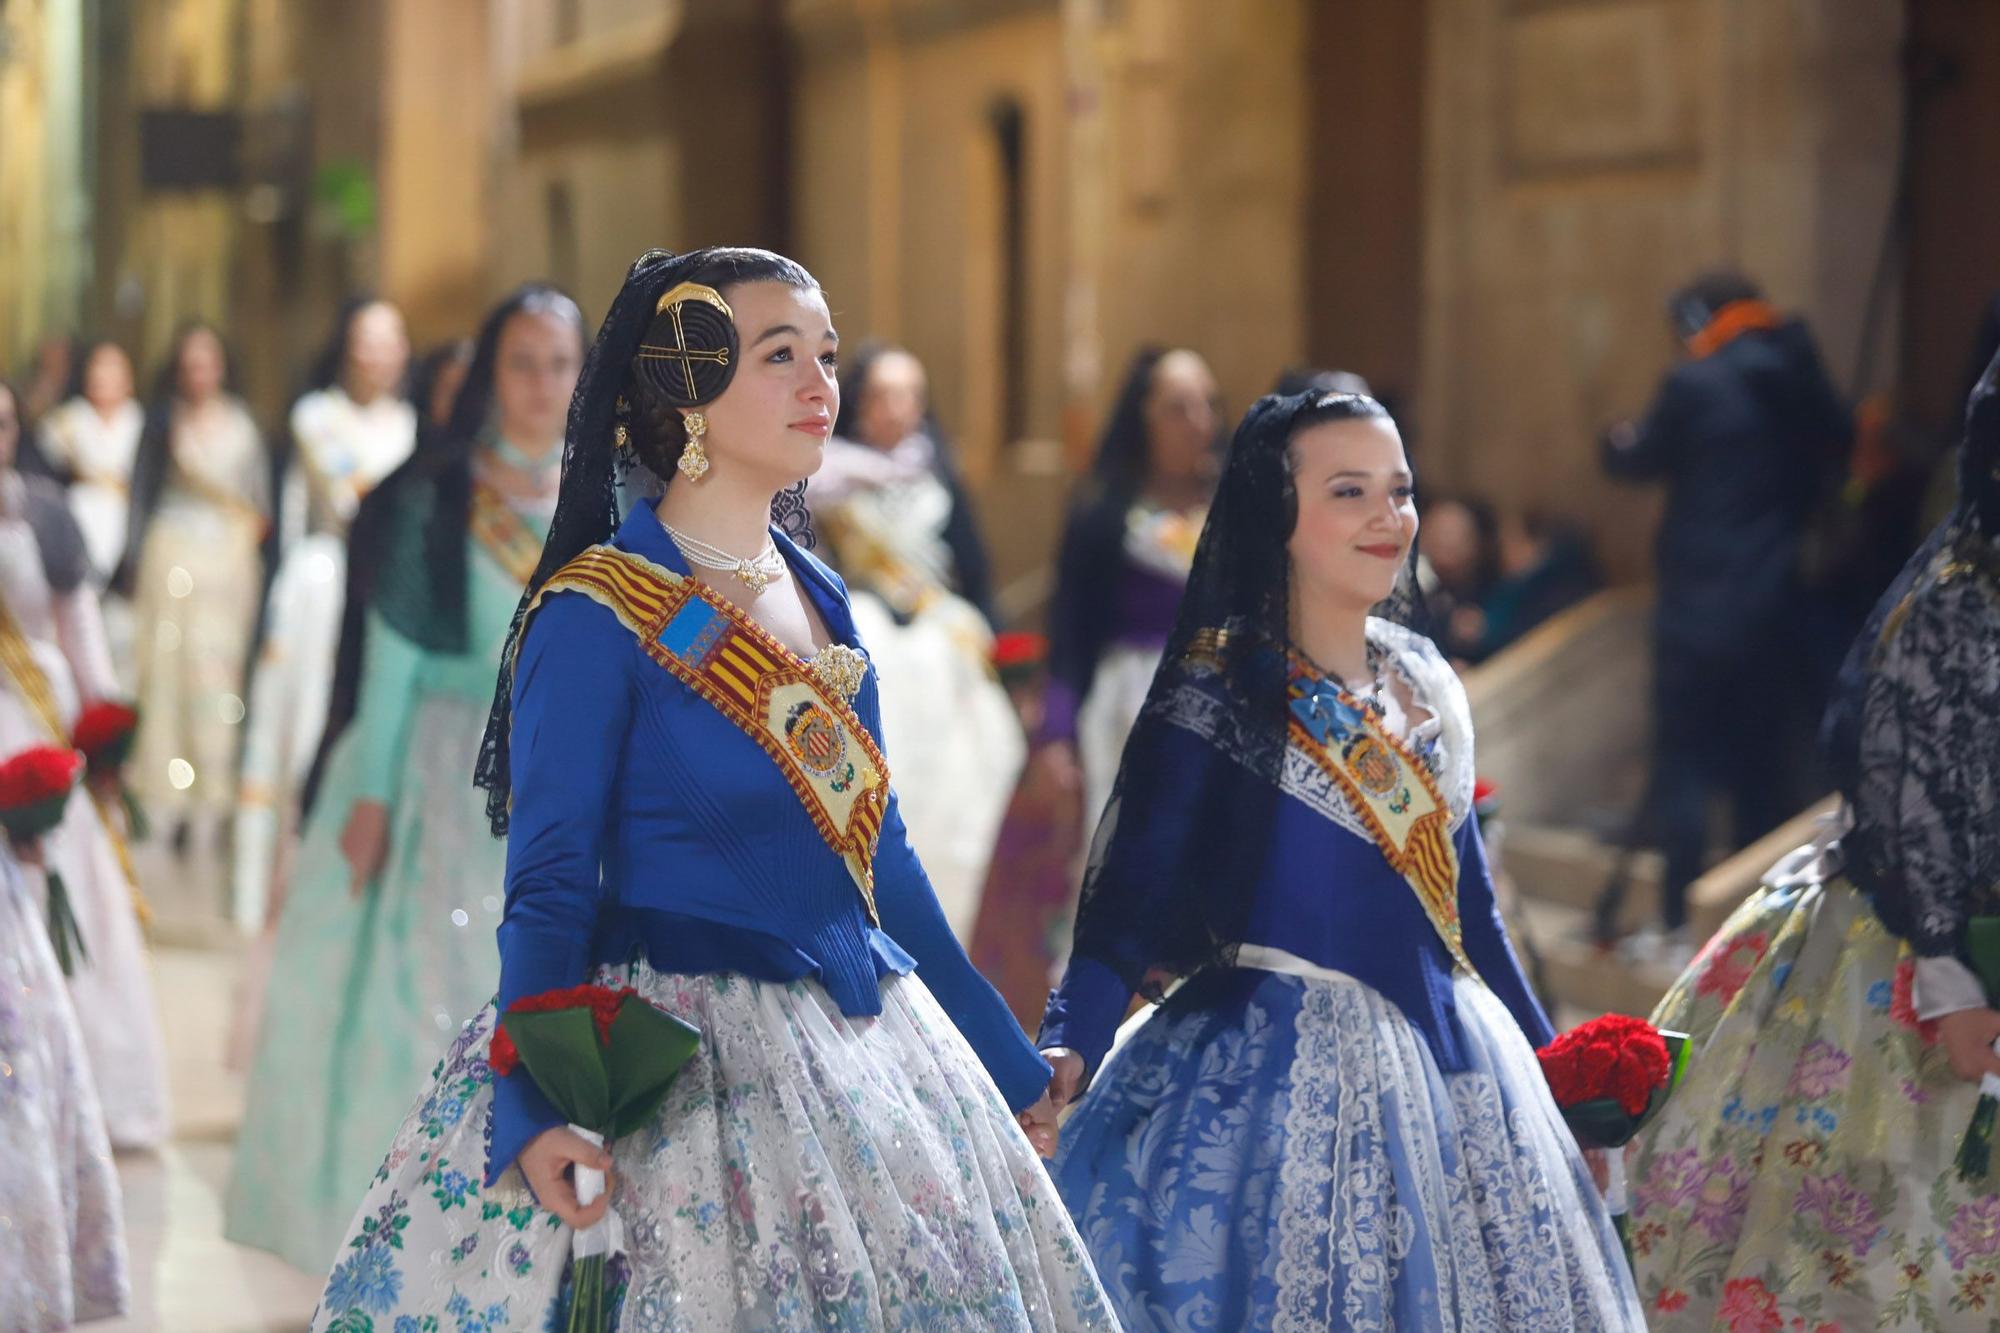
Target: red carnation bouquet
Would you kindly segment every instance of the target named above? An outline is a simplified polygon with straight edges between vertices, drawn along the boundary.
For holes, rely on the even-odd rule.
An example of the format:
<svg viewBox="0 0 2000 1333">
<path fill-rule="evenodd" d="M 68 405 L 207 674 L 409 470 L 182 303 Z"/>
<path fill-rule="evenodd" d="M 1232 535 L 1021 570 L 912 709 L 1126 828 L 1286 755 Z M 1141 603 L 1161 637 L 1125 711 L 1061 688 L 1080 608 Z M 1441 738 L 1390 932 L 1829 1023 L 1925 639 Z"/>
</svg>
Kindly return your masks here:
<svg viewBox="0 0 2000 1333">
<path fill-rule="evenodd" d="M 1605 1200 L 1622 1240 L 1625 1234 L 1627 1206 L 1622 1150 L 1664 1105 L 1685 1070 L 1689 1041 L 1685 1034 L 1663 1031 L 1643 1019 L 1608 1013 L 1565 1032 L 1536 1053 L 1556 1103 L 1580 1146 L 1608 1150 L 1610 1177 Z"/>
<path fill-rule="evenodd" d="M 149 836 L 148 820 L 122 773 L 134 747 L 139 719 L 139 713 L 130 705 L 113 701 L 101 701 L 84 708 L 73 728 L 71 743 L 85 758 L 89 779 L 115 781 L 133 837 L 142 840 Z"/>
<path fill-rule="evenodd" d="M 1491 821 L 1500 813 L 1501 801 L 1498 784 L 1482 776 L 1475 779 L 1472 810 L 1481 832 L 1485 834 Z"/>
<path fill-rule="evenodd" d="M 85 768 L 84 756 L 64 747 L 45 744 L 22 751 L 0 764 L 0 824 L 17 853 L 27 860 L 40 861 L 42 838 L 61 824 L 69 799 Z M 64 975 L 71 975 L 78 960 L 88 960 L 81 934 L 62 879 L 52 868 L 46 870 L 48 930 L 55 953 Z"/>
<path fill-rule="evenodd" d="M 1972 1117 L 1954 1160 L 1959 1180 L 1977 1185 L 1987 1180 L 1991 1172 L 1992 1143 L 2000 1113 L 2000 1078 L 1988 1072 L 1980 1077 L 1980 1094 Z M 2000 916 L 1980 915 L 1969 918 L 1966 931 L 1966 951 L 1990 1005 L 2000 1001 Z M 2000 1042 L 1994 1043 L 1995 1052 L 2000 1054 Z"/>
<path fill-rule="evenodd" d="M 1536 1054 L 1558 1107 L 1582 1145 L 1615 1150 L 1629 1142 L 1665 1101 L 1685 1065 L 1688 1041 L 1683 1034 L 1663 1032 L 1645 1020 L 1609 1013 L 1563 1033 Z"/>
<path fill-rule="evenodd" d="M 1003 683 L 1011 688 L 1030 682 L 1043 665 L 1047 652 L 1047 641 L 1042 635 L 1020 631 L 1005 631 L 995 637 L 992 652 L 993 665 Z"/>
<path fill-rule="evenodd" d="M 600 1146 L 649 1124 L 673 1080 L 699 1047 L 700 1030 L 643 999 L 634 989 L 587 985 L 522 997 L 505 1010 L 492 1038 L 487 1058 L 496 1076 L 507 1076 L 521 1065 L 575 1133 Z M 609 1327 L 605 1285 L 607 1259 L 623 1250 L 622 1226 L 614 1212 L 573 1238 L 568 1333 L 604 1333 Z M 601 1196 L 606 1182 L 602 1171 L 579 1167 L 574 1172 L 578 1203 L 587 1206 Z"/>
</svg>

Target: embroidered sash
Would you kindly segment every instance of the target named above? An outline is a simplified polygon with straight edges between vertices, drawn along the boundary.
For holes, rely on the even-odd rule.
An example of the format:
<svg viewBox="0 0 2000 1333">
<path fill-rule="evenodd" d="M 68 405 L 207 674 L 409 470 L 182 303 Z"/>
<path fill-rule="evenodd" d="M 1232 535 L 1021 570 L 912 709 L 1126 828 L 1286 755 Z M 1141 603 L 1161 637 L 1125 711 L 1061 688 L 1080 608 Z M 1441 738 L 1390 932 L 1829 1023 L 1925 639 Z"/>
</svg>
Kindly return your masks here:
<svg viewBox="0 0 2000 1333">
<path fill-rule="evenodd" d="M 173 458 L 171 462 L 171 485 L 220 510 L 261 532 L 269 522 L 269 518 L 254 502 Z"/>
<path fill-rule="evenodd" d="M 497 564 L 521 585 L 528 584 L 539 562 L 544 541 L 498 492 L 485 482 L 476 480 L 473 485 L 469 522 L 471 532 Z"/>
<path fill-rule="evenodd" d="M 46 733 L 51 743 L 67 746 L 69 742 L 53 690 L 10 608 L 0 601 L 0 666 L 30 712 Z"/>
<path fill-rule="evenodd" d="M 557 571 L 538 592 L 530 614 L 550 592 L 579 591 L 613 612 L 637 637 L 648 656 L 745 732 L 776 764 L 828 846 L 842 859 L 862 896 L 870 921 L 877 924 L 872 861 L 887 808 L 890 778 L 884 758 L 844 696 L 747 615 L 704 584 L 607 545 L 590 548 Z"/>
<path fill-rule="evenodd" d="M 840 568 L 854 583 L 879 595 L 900 617 L 913 618 L 933 603 L 940 589 L 910 561 L 872 531 L 849 503 L 828 508 L 823 515 L 828 539 L 840 556 Z"/>
<path fill-rule="evenodd" d="M 1458 906 L 1458 862 L 1450 834 L 1450 811 L 1431 772 L 1370 712 L 1356 705 L 1348 695 L 1294 662 L 1289 680 L 1290 738 L 1337 786 L 1370 832 L 1386 860 L 1407 881 L 1456 964 L 1475 976 L 1477 972 L 1464 950 Z"/>
</svg>

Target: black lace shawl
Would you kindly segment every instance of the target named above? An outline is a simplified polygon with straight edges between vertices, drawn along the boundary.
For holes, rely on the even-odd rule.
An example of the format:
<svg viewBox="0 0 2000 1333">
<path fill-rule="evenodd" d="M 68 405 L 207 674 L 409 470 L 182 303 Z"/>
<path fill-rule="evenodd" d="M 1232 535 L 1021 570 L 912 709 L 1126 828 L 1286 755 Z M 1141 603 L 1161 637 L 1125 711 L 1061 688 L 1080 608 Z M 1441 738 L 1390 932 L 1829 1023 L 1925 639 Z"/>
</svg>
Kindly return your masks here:
<svg viewBox="0 0 2000 1333">
<path fill-rule="evenodd" d="M 1854 822 L 1844 840 L 1849 874 L 1870 897 L 1885 923 L 1926 957 L 1962 953 L 1967 918 L 2000 912 L 2000 664 L 2000 358 L 1995 358 L 1973 390 L 1959 462 L 1960 500 L 1882 598 L 1840 672 L 1825 726 L 1829 756 Z"/>
</svg>

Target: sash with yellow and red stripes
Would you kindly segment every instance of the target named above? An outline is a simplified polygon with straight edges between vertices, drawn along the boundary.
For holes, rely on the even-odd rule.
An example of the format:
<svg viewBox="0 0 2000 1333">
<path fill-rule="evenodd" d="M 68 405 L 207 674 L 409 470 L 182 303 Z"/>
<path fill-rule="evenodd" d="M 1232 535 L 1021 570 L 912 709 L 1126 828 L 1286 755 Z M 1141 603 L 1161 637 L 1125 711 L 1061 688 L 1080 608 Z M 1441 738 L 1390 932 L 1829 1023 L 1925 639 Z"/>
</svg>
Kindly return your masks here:
<svg viewBox="0 0 2000 1333">
<path fill-rule="evenodd" d="M 882 754 L 845 698 L 827 687 L 812 669 L 747 615 L 705 585 L 614 547 L 594 546 L 566 564 L 542 586 L 530 613 L 549 593 L 579 591 L 613 612 L 638 638 L 647 655 L 744 731 L 777 765 L 829 847 L 840 856 L 859 889 L 871 921 L 877 924 L 872 861 L 886 811 L 890 778 Z"/>
<path fill-rule="evenodd" d="M 468 528 L 498 565 L 520 584 L 527 585 L 539 562 L 543 541 L 494 488 L 484 481 L 474 480 Z"/>
<path fill-rule="evenodd" d="M 1392 867 L 1409 883 L 1432 925 L 1459 967 L 1478 975 L 1464 950 L 1458 903 L 1458 862 L 1450 834 L 1449 809 L 1432 775 L 1375 716 L 1332 683 L 1294 660 L 1288 688 L 1290 740 L 1334 782 Z"/>
</svg>

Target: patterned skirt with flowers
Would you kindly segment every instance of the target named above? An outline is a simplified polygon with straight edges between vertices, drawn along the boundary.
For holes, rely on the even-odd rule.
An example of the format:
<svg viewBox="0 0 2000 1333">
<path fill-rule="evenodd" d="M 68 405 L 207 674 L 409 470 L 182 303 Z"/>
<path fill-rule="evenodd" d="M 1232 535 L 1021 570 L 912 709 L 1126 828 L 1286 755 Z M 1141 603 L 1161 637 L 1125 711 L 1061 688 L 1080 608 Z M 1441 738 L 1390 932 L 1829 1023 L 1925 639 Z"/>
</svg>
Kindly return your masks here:
<svg viewBox="0 0 2000 1333">
<path fill-rule="evenodd" d="M 1654 1330 L 1835 1333 L 1877 1329 L 2000 1330 L 2000 1193 L 1959 1182 L 1952 1161 L 1977 1100 L 1977 1085 L 1956 1079 L 1930 1025 L 1917 1022 L 1912 997 L 1913 955 L 1847 881 L 1815 872 L 1774 879 L 1733 914 L 1654 1012 L 1659 1026 L 1691 1032 L 1694 1050 L 1683 1082 L 1668 1106 L 1631 1148 L 1631 1234 L 1637 1279 Z"/>
<path fill-rule="evenodd" d="M 614 1142 L 612 1205 L 624 1232 L 624 1252 L 609 1262 L 607 1287 L 619 1330 L 1035 1330 L 1116 1329 L 1088 1257 L 1049 1179 L 989 1077 L 925 987 L 913 977 L 885 980 L 879 1018 L 847 1018 L 816 982 L 764 983 L 730 975 L 661 975 L 642 965 L 599 972 L 701 1028 L 701 1048 L 675 1079 L 653 1127 Z M 483 1189 L 493 1080 L 486 1056 L 495 1014 L 489 1007 L 469 1024 L 440 1065 L 431 1089 L 400 1130 L 343 1243 L 312 1326 L 316 1333 L 477 1333 L 564 1328 L 572 1232 L 534 1202 L 515 1167 Z"/>
</svg>

